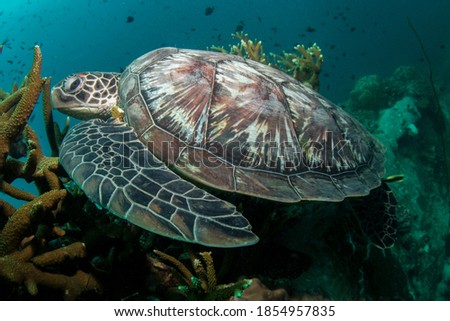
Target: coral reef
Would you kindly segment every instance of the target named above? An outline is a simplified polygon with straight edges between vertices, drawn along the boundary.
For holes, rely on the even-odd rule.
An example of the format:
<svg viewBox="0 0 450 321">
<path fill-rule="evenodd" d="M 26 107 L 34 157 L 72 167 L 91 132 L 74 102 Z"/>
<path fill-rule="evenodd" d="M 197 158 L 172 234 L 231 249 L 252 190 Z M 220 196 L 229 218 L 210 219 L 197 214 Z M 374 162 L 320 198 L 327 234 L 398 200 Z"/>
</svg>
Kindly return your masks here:
<svg viewBox="0 0 450 321">
<path fill-rule="evenodd" d="M 398 142 L 401 137 L 409 136 L 413 139 L 418 135 L 419 131 L 417 128 L 416 123 L 421 117 L 420 113 L 413 98 L 409 96 L 405 96 L 404 98 L 398 101 L 391 107 L 386 109 L 380 110 L 380 115 L 377 124 L 376 136 L 388 147 L 387 159 L 394 159 L 394 155 L 392 153 L 398 150 Z"/>
<path fill-rule="evenodd" d="M 368 75 L 362 77 L 358 80 L 353 88 L 350 93 L 350 100 L 346 104 L 347 108 L 354 109 L 363 107 L 369 109 L 380 109 L 387 105 L 388 99 L 386 92 L 387 83 L 383 78 L 377 75 Z"/>
<path fill-rule="evenodd" d="M 24 285 L 30 295 L 38 295 L 38 287 L 45 287 L 59 290 L 65 299 L 74 299 L 86 291 L 94 290 L 99 291 L 100 287 L 95 278 L 81 270 L 77 270 L 73 275 L 47 272 L 49 268 L 68 259 L 75 259 L 85 256 L 84 244 L 78 243 L 48 251 L 42 252 L 48 240 L 52 234 L 58 236 L 64 235 L 64 231 L 53 226 L 52 221 L 58 214 L 62 203 L 65 199 L 67 192 L 63 188 L 58 176 L 61 171 L 57 157 L 46 157 L 43 153 L 37 135 L 27 123 L 30 115 L 34 108 L 43 87 L 47 80 L 40 76 L 42 61 L 41 49 L 37 45 L 34 49 L 34 58 L 32 67 L 30 72 L 20 87 L 14 86 L 12 94 L 7 94 L 2 90 L 0 133 L 0 174 L 1 190 L 11 196 L 28 202 L 16 209 L 5 200 L 1 200 L 1 215 L 7 220 L 1 225 L 0 238 L 0 277 L 11 282 Z M 27 161 L 23 162 L 10 156 L 12 143 L 16 141 L 18 137 L 24 137 L 27 148 Z M 38 196 L 14 187 L 12 183 L 18 178 L 22 178 L 37 185 L 40 195 Z"/>
<path fill-rule="evenodd" d="M 57 160 L 59 146 L 68 124 L 61 130 L 53 122 L 49 97 L 50 79 L 40 77 L 41 61 L 40 49 L 36 47 L 32 70 L 21 85 L 13 85 L 10 93 L 0 90 L 0 185 L 2 192 L 23 201 L 23 205 L 17 208 L 5 200 L 0 200 L 0 299 L 30 299 L 175 300 L 369 300 L 450 299 L 450 241 L 448 226 L 448 206 L 442 185 L 442 163 L 432 121 L 427 113 L 431 98 L 426 85 L 411 68 L 401 67 L 389 78 L 368 77 L 356 87 L 345 106 L 371 129 L 387 147 L 387 174 L 404 174 L 404 181 L 390 185 L 398 198 L 399 241 L 391 250 L 381 250 L 373 246 L 363 232 L 352 200 L 335 203 L 309 202 L 285 206 L 244 197 L 233 199 L 248 216 L 262 241 L 249 248 L 229 249 L 186 248 L 184 244 L 146 232 L 95 207 L 66 177 Z M 234 34 L 240 43 L 230 48 L 232 52 L 279 68 L 316 88 L 323 57 L 319 48 L 296 47 L 297 53 L 280 56 L 264 54 L 262 43 L 244 34 Z M 35 106 L 41 93 L 45 127 L 52 151 L 51 157 L 44 155 L 37 135 L 28 124 L 28 119 Z M 13 186 L 17 179 L 23 179 L 38 186 L 37 196 Z M 308 65 L 312 74 L 300 69 Z"/>
<path fill-rule="evenodd" d="M 320 87 L 319 75 L 322 67 L 324 58 L 321 50 L 317 43 L 308 48 L 303 45 L 297 45 L 294 47 L 295 53 L 291 53 L 285 52 L 281 55 L 270 53 L 273 62 L 270 62 L 264 50 L 262 41 L 256 39 L 252 40 L 249 35 L 242 32 L 237 32 L 230 35 L 240 42 L 235 45 L 230 45 L 229 51 L 222 47 L 215 46 L 211 46 L 210 50 L 233 54 L 262 63 L 266 64 L 281 70 L 290 75 L 304 84 L 317 91 Z"/>
<path fill-rule="evenodd" d="M 26 85 L 3 99 L 0 106 L 0 111 L 2 115 L 0 126 L 0 171 L 3 171 L 5 166 L 7 157 L 10 151 L 10 145 L 22 132 L 40 94 L 42 86 L 45 80 L 40 78 L 42 56 L 39 48 L 35 47 L 35 57 L 32 68 L 26 80 Z"/>
<path fill-rule="evenodd" d="M 38 227 L 32 236 L 26 233 L 39 221 L 39 217 L 56 208 L 58 204 L 63 200 L 66 194 L 66 190 L 53 190 L 43 194 L 34 200 L 22 206 L 14 212 L 0 233 L 0 275 L 12 282 L 24 284 L 29 294 L 34 295 L 38 294 L 38 286 L 44 286 L 60 290 L 65 299 L 76 299 L 82 292 L 92 290 L 99 290 L 100 287 L 95 278 L 80 270 L 71 276 L 57 273 L 49 273 L 40 269 L 71 259 L 85 257 L 84 243 L 77 243 L 38 255 L 35 254 L 45 240 L 46 235 L 40 235 Z"/>
<path fill-rule="evenodd" d="M 364 112 L 368 111 L 372 113 L 370 118 L 376 118 L 379 111 L 393 105 L 396 102 L 407 96 L 412 97 L 415 101 L 415 103 L 420 110 L 428 108 L 432 102 L 431 89 L 422 73 L 418 70 L 409 66 L 399 66 L 390 77 L 384 78 L 375 74 L 363 76 L 357 81 L 350 93 L 350 97 L 344 104 L 345 108 L 356 114 L 362 110 Z M 367 115 L 361 114 L 360 119 L 365 119 Z"/>
<path fill-rule="evenodd" d="M 414 68 L 402 66 L 396 69 L 391 77 L 383 78 L 376 76 L 363 77 L 355 86 L 349 99 L 344 103 L 344 107 L 372 131 L 386 147 L 386 167 L 388 175 L 403 174 L 403 182 L 390 185 L 398 201 L 397 215 L 399 222 L 399 241 L 392 251 L 392 258 L 400 262 L 399 269 L 407 276 L 410 298 L 430 300 L 436 298 L 438 291 L 440 296 L 448 292 L 443 288 L 447 284 L 445 277 L 441 277 L 448 259 L 446 240 L 449 234 L 449 210 L 447 185 L 445 173 L 446 163 L 445 149 L 439 137 L 445 132 L 445 126 L 437 126 L 436 122 L 448 123 L 448 115 L 443 114 L 437 121 L 432 88 L 420 71 Z"/>
</svg>

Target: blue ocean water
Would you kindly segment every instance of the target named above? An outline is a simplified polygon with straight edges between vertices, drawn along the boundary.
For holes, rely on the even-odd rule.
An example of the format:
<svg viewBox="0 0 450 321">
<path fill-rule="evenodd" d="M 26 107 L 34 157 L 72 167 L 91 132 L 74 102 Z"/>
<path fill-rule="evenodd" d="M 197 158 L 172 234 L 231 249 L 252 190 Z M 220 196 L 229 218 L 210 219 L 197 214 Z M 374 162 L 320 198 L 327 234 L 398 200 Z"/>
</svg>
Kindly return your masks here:
<svg viewBox="0 0 450 321">
<path fill-rule="evenodd" d="M 133 59 L 150 50 L 164 46 L 204 49 L 212 45 L 227 45 L 234 42 L 230 34 L 240 28 L 251 36 L 263 40 L 267 52 L 279 52 L 290 49 L 297 43 L 310 44 L 315 42 L 322 48 L 325 56 L 324 72 L 330 77 L 323 77 L 322 93 L 334 101 L 339 101 L 346 97 L 356 78 L 362 75 L 374 73 L 386 75 L 399 65 L 419 65 L 423 56 L 406 21 L 409 16 L 421 35 L 437 70 L 448 53 L 448 42 L 450 38 L 447 17 L 450 7 L 450 2 L 443 0 L 433 0 L 428 2 L 400 0 L 392 1 L 282 0 L 276 4 L 272 1 L 261 0 L 235 1 L 193 1 L 177 0 L 171 1 L 133 0 L 129 1 L 111 0 L 70 2 L 61 0 L 52 1 L 48 0 L 7 1 L 3 0 L 0 9 L 1 41 L 7 40 L 7 46 L 0 57 L 0 87 L 8 88 L 13 80 L 20 81 L 32 55 L 31 48 L 35 43 L 41 45 L 45 59 L 43 75 L 52 76 L 55 80 L 63 78 L 69 73 L 80 70 L 107 70 L 116 71 L 124 67 Z M 210 15 L 204 15 L 207 7 L 215 8 Z M 128 17 L 134 18 L 133 22 L 127 22 Z"/>
<path fill-rule="evenodd" d="M 148 51 L 165 46 L 196 49 L 205 49 L 213 45 L 226 47 L 237 42 L 230 34 L 240 30 L 262 41 L 266 52 L 280 53 L 291 50 L 295 44 L 309 45 L 316 43 L 321 47 L 324 55 L 320 93 L 336 103 L 344 102 L 360 77 L 373 74 L 388 78 L 398 66 L 413 66 L 428 76 L 428 67 L 418 42 L 407 22 L 408 17 L 412 22 L 423 42 L 432 64 L 435 79 L 441 82 L 440 93 L 448 96 L 448 75 L 450 71 L 450 29 L 448 15 L 450 11 L 450 1 L 444 0 L 416 1 L 400 0 L 362 1 L 352 0 L 281 0 L 277 1 L 259 0 L 190 0 L 130 0 L 71 1 L 57 0 L 0 0 L 0 41 L 3 45 L 0 57 L 0 88 L 8 90 L 14 81 L 21 83 L 31 64 L 34 44 L 40 45 L 43 55 L 43 76 L 52 76 L 53 84 L 71 73 L 81 71 L 121 71 L 133 60 Z M 45 151 L 49 155 L 39 104 L 29 123 L 38 133 Z M 62 125 L 66 116 L 55 112 L 55 119 Z"/>
</svg>

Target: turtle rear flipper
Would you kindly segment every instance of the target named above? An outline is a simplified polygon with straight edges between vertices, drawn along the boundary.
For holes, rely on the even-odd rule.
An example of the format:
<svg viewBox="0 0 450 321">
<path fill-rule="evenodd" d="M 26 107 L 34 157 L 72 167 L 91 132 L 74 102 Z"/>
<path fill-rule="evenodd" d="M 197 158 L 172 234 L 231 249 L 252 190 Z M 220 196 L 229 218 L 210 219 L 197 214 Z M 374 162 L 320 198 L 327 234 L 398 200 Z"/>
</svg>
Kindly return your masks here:
<svg viewBox="0 0 450 321">
<path fill-rule="evenodd" d="M 149 231 L 175 239 L 217 247 L 234 247 L 252 245 L 258 241 L 257 236 L 251 232 L 251 227 L 248 221 L 236 210 L 235 206 L 214 196 L 184 180 L 168 169 L 166 165 L 154 156 L 138 138 L 132 128 L 123 123 L 112 120 L 104 121 L 96 119 L 76 124 L 69 132 L 62 145 L 60 162 L 70 176 L 81 188 L 90 200 L 120 217 Z"/>
<path fill-rule="evenodd" d="M 397 228 L 398 224 L 396 216 L 396 210 L 397 202 L 391 190 L 385 182 L 382 182 L 380 186 L 372 190 L 369 195 L 359 199 L 354 206 L 360 217 L 361 225 L 364 231 L 374 245 L 382 249 L 390 248 L 394 245 L 397 238 Z"/>
</svg>

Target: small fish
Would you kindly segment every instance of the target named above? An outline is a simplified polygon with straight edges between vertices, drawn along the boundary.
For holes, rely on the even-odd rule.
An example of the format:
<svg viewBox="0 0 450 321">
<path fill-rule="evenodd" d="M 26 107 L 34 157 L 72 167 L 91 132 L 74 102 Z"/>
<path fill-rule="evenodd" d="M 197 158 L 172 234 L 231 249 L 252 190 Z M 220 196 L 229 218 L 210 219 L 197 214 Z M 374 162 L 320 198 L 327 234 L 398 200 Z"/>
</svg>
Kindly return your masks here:
<svg viewBox="0 0 450 321">
<path fill-rule="evenodd" d="M 8 41 L 8 39 L 5 39 L 0 45 L 0 54 L 2 53 L 3 49 L 3 47 L 7 45 Z M 10 46 L 6 46 L 9 47 L 10 49 Z"/>
<path fill-rule="evenodd" d="M 236 30 L 234 31 L 238 32 L 242 31 L 244 28 L 244 23 L 242 21 L 236 26 Z"/>
<path fill-rule="evenodd" d="M 205 9 L 205 13 L 203 13 L 207 16 L 211 15 L 214 11 L 214 7 L 208 7 Z"/>
<path fill-rule="evenodd" d="M 126 20 L 126 23 L 132 23 L 134 21 L 134 17 L 132 16 L 128 16 Z"/>
<path fill-rule="evenodd" d="M 404 176 L 403 174 L 399 174 L 397 175 L 393 175 L 386 177 L 388 178 L 383 179 L 383 181 L 388 183 L 397 182 L 403 182 Z"/>
<path fill-rule="evenodd" d="M 309 25 L 306 29 L 306 32 L 315 32 L 316 30 L 316 29 L 310 26 Z"/>
</svg>

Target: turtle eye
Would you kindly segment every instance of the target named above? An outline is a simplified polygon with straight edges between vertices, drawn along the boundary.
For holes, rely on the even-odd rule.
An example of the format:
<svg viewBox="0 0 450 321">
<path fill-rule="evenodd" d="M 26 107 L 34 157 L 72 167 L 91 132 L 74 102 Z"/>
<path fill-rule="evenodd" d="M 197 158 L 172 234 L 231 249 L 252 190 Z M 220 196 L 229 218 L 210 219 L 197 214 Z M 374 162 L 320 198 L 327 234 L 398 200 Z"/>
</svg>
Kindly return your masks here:
<svg viewBox="0 0 450 321">
<path fill-rule="evenodd" d="M 81 88 L 83 83 L 82 78 L 78 76 L 71 76 L 64 81 L 63 88 L 64 91 L 71 94 L 78 92 Z"/>
</svg>

